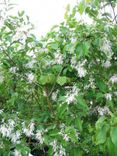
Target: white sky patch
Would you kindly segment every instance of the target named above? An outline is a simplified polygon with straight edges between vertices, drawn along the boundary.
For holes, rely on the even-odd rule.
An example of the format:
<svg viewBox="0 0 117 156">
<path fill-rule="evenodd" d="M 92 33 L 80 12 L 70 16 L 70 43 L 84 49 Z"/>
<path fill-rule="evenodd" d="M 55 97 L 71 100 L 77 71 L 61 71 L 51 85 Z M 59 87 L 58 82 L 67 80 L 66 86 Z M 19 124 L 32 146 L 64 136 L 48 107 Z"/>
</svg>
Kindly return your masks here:
<svg viewBox="0 0 117 156">
<path fill-rule="evenodd" d="M 69 4 L 72 6 L 74 6 L 75 5 L 77 0 L 30 0 L 26 1 L 22 0 L 16 0 L 18 1 L 14 1 L 18 4 L 17 6 L 18 10 L 25 10 L 26 14 L 30 17 L 31 22 L 35 25 L 35 33 L 40 36 L 46 34 L 50 29 L 53 25 L 58 24 L 63 21 L 64 17 L 65 9 L 68 3 Z"/>
<path fill-rule="evenodd" d="M 28 15 L 30 17 L 30 21 L 35 25 L 34 35 L 35 33 L 38 38 L 39 35 L 39 37 L 46 34 L 50 29 L 52 26 L 58 24 L 64 20 L 64 15 L 67 4 L 70 4 L 71 7 L 76 6 L 74 5 L 78 2 L 80 2 L 80 0 L 26 0 L 9 0 L 13 3 L 17 4 L 14 8 L 13 14 L 14 14 L 18 11 L 20 11 L 24 10 L 27 16 Z M 89 16 L 81 16 L 84 17 L 84 20 L 89 23 L 92 22 L 88 17 Z M 113 14 L 112 9 L 107 9 L 109 12 Z M 1 3 L 5 0 L 0 0 L 0 8 L 2 7 Z M 79 16 L 75 18 L 78 18 L 79 20 Z M 116 9 L 115 11 L 117 11 L 117 6 Z"/>
</svg>

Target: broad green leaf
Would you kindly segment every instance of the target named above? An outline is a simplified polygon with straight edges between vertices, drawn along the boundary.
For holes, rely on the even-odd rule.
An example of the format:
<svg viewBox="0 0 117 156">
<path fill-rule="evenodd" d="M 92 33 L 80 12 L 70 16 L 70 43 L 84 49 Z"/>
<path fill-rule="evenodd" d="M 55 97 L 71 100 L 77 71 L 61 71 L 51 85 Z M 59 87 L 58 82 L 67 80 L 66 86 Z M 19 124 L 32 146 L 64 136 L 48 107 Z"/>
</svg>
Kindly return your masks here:
<svg viewBox="0 0 117 156">
<path fill-rule="evenodd" d="M 117 146 L 117 126 L 115 127 L 111 127 L 111 129 L 110 133 L 111 139 L 114 145 Z"/>
<path fill-rule="evenodd" d="M 96 136 L 96 143 L 97 145 L 105 143 L 105 142 L 107 138 L 107 134 L 109 130 L 109 125 L 108 124 L 104 124 L 101 128 L 101 129 L 98 130 Z"/>
<path fill-rule="evenodd" d="M 78 108 L 84 110 L 84 111 L 88 111 L 89 108 L 88 107 L 85 101 L 82 96 L 81 97 L 80 95 L 76 97 L 77 101 L 77 104 L 76 104 Z"/>
<path fill-rule="evenodd" d="M 50 46 L 49 47 L 55 50 L 57 50 L 59 46 L 57 43 L 52 43 L 48 45 Z"/>
<path fill-rule="evenodd" d="M 117 125 L 117 117 L 115 115 L 111 120 L 111 125 L 113 126 Z"/>
<path fill-rule="evenodd" d="M 88 42 L 84 42 L 82 43 L 78 43 L 76 47 L 76 53 L 79 58 L 83 56 L 88 56 L 89 54 L 90 43 Z"/>
<path fill-rule="evenodd" d="M 107 146 L 109 153 L 110 156 L 116 156 L 117 152 L 117 145 L 115 146 L 112 142 L 111 138 L 109 137 L 107 140 Z"/>
<path fill-rule="evenodd" d="M 100 117 L 96 123 L 96 127 L 97 131 L 99 129 L 101 129 L 102 125 L 106 122 L 104 122 L 106 118 L 102 116 L 103 117 Z"/>
<path fill-rule="evenodd" d="M 39 79 L 39 83 L 43 85 L 48 84 L 53 84 L 55 81 L 55 75 L 51 74 L 46 74 L 48 75 L 41 75 Z"/>
<path fill-rule="evenodd" d="M 63 85 L 67 82 L 67 77 L 63 76 L 59 76 L 57 79 L 57 83 L 62 86 Z"/>
</svg>

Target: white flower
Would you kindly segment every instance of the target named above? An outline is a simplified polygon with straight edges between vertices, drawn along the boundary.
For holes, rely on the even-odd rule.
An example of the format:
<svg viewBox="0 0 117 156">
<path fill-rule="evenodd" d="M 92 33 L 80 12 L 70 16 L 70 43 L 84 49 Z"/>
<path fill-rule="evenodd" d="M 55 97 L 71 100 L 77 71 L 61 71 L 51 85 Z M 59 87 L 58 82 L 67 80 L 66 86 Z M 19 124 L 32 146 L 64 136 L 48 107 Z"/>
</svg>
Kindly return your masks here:
<svg viewBox="0 0 117 156">
<path fill-rule="evenodd" d="M 29 156 L 33 156 L 30 152 L 28 155 Z"/>
<path fill-rule="evenodd" d="M 33 132 L 35 128 L 34 124 L 35 125 L 32 121 L 31 123 L 26 127 L 25 123 L 21 124 L 23 125 L 22 129 L 24 134 L 29 137 L 33 135 Z"/>
<path fill-rule="evenodd" d="M 15 149 L 14 154 L 13 152 L 14 156 L 22 156 L 20 152 L 19 151 Z"/>
<path fill-rule="evenodd" d="M 105 95 L 106 99 L 110 101 L 112 100 L 112 94 L 108 93 L 106 94 Z"/>
<path fill-rule="evenodd" d="M 61 156 L 66 156 L 66 154 L 65 150 L 62 146 L 61 144 L 59 154 Z"/>
<path fill-rule="evenodd" d="M 32 50 L 33 51 L 29 51 L 25 54 L 28 54 L 26 55 L 33 58 L 37 57 L 35 55 L 35 52 Z"/>
<path fill-rule="evenodd" d="M 12 67 L 8 70 L 12 73 L 17 73 L 15 72 L 19 69 L 16 67 Z"/>
<path fill-rule="evenodd" d="M 85 68 L 81 66 L 82 67 L 78 66 L 76 70 L 77 70 L 78 74 L 78 75 L 80 78 L 85 77 L 85 76 L 87 72 Z"/>
<path fill-rule="evenodd" d="M 76 43 L 77 39 L 76 38 L 72 38 L 71 41 L 71 43 L 74 43 L 72 44 Z"/>
<path fill-rule="evenodd" d="M 59 156 L 58 152 L 54 153 L 54 155 L 52 156 Z"/>
<path fill-rule="evenodd" d="M 46 92 L 47 91 L 43 91 L 43 96 L 47 97 L 48 96 Z"/>
<path fill-rule="evenodd" d="M 34 79 L 34 74 L 33 73 L 29 73 L 28 75 L 27 73 L 27 76 L 29 83 L 32 83 Z"/>
<path fill-rule="evenodd" d="M 0 126 L 0 133 L 1 133 L 3 137 L 7 137 L 10 136 L 11 132 L 11 130 L 10 132 L 5 124 L 4 124 Z"/>
<path fill-rule="evenodd" d="M 54 53 L 54 61 L 53 59 L 52 64 L 63 64 L 63 57 L 61 53 L 57 51 L 58 52 Z"/>
<path fill-rule="evenodd" d="M 116 74 L 112 76 L 109 81 L 113 82 L 111 83 L 116 83 L 117 81 L 117 74 Z"/>
<path fill-rule="evenodd" d="M 61 144 L 60 146 L 58 145 L 56 140 L 54 140 L 54 141 L 49 144 L 53 147 L 52 148 L 54 153 L 53 152 L 53 156 L 66 156 L 65 150 L 62 146 Z"/>
<path fill-rule="evenodd" d="M 65 132 L 65 127 L 61 127 L 60 125 L 61 129 L 59 133 L 63 138 L 65 141 L 69 141 L 70 138 L 69 137 Z"/>
<path fill-rule="evenodd" d="M 14 127 L 16 123 L 14 120 L 10 119 L 8 121 L 9 126 Z"/>
<path fill-rule="evenodd" d="M 36 139 L 39 140 L 40 144 L 43 144 L 44 140 L 43 135 L 43 131 L 41 130 L 37 130 L 36 135 Z"/>
<path fill-rule="evenodd" d="M 1 115 L 3 113 L 3 109 L 1 109 L 0 112 Z"/>
<path fill-rule="evenodd" d="M 66 96 L 65 95 L 66 101 L 68 104 L 75 102 L 76 98 L 77 93 L 78 95 L 79 89 L 75 86 L 74 85 L 70 92 L 68 92 Z"/>
<path fill-rule="evenodd" d="M 87 73 L 86 68 L 85 70 L 84 66 L 86 62 L 86 60 L 82 61 L 78 61 L 76 60 L 76 56 L 74 56 L 73 58 L 72 56 L 71 63 L 72 68 L 73 68 L 77 71 L 78 75 L 80 78 L 85 77 L 85 76 Z"/>
<path fill-rule="evenodd" d="M 10 137 L 12 142 L 15 143 L 19 143 L 20 141 L 19 140 L 21 135 L 20 131 L 17 130 L 16 132 L 11 135 L 11 137 Z"/>
<path fill-rule="evenodd" d="M 0 133 L 1 133 L 3 137 L 9 137 L 9 139 L 11 135 L 14 128 L 15 127 L 10 127 L 12 126 L 5 124 L 7 123 L 5 123 L 1 125 L 0 128 Z"/>
<path fill-rule="evenodd" d="M 63 138 L 65 141 L 69 141 L 69 136 L 66 134 L 64 134 Z"/>
<path fill-rule="evenodd" d="M 25 65 L 27 66 L 25 67 L 32 68 L 36 61 L 37 60 L 33 60 L 31 61 Z"/>
<path fill-rule="evenodd" d="M 110 60 L 113 54 L 112 51 L 111 46 L 111 42 L 105 38 L 104 38 L 102 46 L 100 47 L 101 51 L 103 51 L 109 60 Z"/>
<path fill-rule="evenodd" d="M 0 23 L 0 28 L 2 28 L 4 24 L 4 22 L 1 18 Z"/>
<path fill-rule="evenodd" d="M 106 106 L 102 107 L 98 107 L 97 110 L 100 116 L 102 116 L 106 114 L 110 114 L 110 111 L 108 107 Z"/>
<path fill-rule="evenodd" d="M 54 152 L 58 151 L 57 150 L 57 141 L 55 139 L 54 141 L 49 144 L 52 146 Z"/>
<path fill-rule="evenodd" d="M 72 95 L 68 94 L 66 96 L 66 102 L 69 104 L 74 102 L 75 98 L 75 94 L 70 94 Z"/>
<path fill-rule="evenodd" d="M 107 60 L 107 61 L 103 63 L 103 65 L 105 68 L 109 68 L 111 65 L 111 64 L 110 60 Z"/>
<path fill-rule="evenodd" d="M 57 97 L 57 95 L 59 91 L 57 89 L 57 91 L 52 93 L 52 97 L 51 95 L 53 101 L 56 101 Z"/>
<path fill-rule="evenodd" d="M 76 58 L 76 57 L 75 55 L 74 57 L 72 57 L 71 61 L 71 65 L 74 69 L 77 63 Z"/>
</svg>

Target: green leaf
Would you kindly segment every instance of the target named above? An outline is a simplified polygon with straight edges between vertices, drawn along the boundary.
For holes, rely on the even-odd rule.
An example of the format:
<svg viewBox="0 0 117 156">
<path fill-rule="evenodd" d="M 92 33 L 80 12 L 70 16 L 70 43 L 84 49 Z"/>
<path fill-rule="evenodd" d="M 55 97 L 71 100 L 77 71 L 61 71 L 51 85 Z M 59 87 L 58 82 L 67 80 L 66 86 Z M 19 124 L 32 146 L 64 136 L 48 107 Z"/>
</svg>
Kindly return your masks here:
<svg viewBox="0 0 117 156">
<path fill-rule="evenodd" d="M 70 156 L 82 156 L 83 155 L 80 149 L 78 148 L 72 148 L 72 150 L 70 152 Z"/>
<path fill-rule="evenodd" d="M 96 81 L 98 88 L 99 86 L 100 91 L 104 92 L 105 94 L 106 90 L 106 87 L 107 89 L 106 85 L 102 80 L 98 79 L 97 78 L 97 83 Z"/>
<path fill-rule="evenodd" d="M 85 3 L 84 1 L 81 1 L 78 7 L 79 13 L 82 14 L 83 14 L 84 10 L 85 12 L 85 6 L 86 8 Z"/>
<path fill-rule="evenodd" d="M 117 127 L 111 127 L 111 129 L 110 133 L 111 139 L 113 143 L 113 144 L 117 146 Z"/>
<path fill-rule="evenodd" d="M 69 3 L 66 7 L 66 11 L 64 15 L 64 18 L 67 19 L 68 18 L 68 14 L 70 10 L 70 6 Z"/>
<path fill-rule="evenodd" d="M 112 142 L 111 138 L 109 137 L 107 140 L 107 146 L 109 153 L 110 156 L 116 156 L 117 150 L 117 145 L 115 146 Z"/>
<path fill-rule="evenodd" d="M 18 13 L 18 14 L 21 18 L 23 16 L 25 12 L 23 11 L 19 12 Z"/>
<path fill-rule="evenodd" d="M 97 131 L 99 129 L 101 129 L 102 125 L 103 125 L 106 118 L 102 116 L 103 117 L 100 117 L 96 123 L 96 127 Z"/>
<path fill-rule="evenodd" d="M 69 136 L 72 142 L 78 142 L 78 140 L 76 136 L 76 132 L 77 134 L 76 129 L 73 128 L 75 127 L 69 127 L 71 126 L 67 127 L 65 130 L 65 133 Z"/>
<path fill-rule="evenodd" d="M 55 50 L 57 50 L 59 46 L 57 43 L 52 43 L 48 46 L 51 48 Z"/>
<path fill-rule="evenodd" d="M 67 82 L 67 77 L 63 76 L 59 76 L 57 79 L 57 83 L 62 86 L 63 85 Z"/>
<path fill-rule="evenodd" d="M 104 94 L 100 92 L 96 94 L 96 99 L 98 100 L 103 99 L 104 95 Z"/>
<path fill-rule="evenodd" d="M 107 124 L 103 124 L 105 125 L 102 125 L 101 129 L 98 130 L 96 136 L 96 143 L 97 145 L 102 144 L 106 141 L 107 137 L 107 133 L 109 129 L 109 125 Z"/>
<path fill-rule="evenodd" d="M 82 43 L 78 43 L 76 47 L 78 47 L 76 49 L 76 53 L 79 58 L 83 56 L 88 56 L 89 54 L 90 43 L 88 42 L 84 42 Z"/>
<path fill-rule="evenodd" d="M 66 104 L 62 104 L 61 106 L 59 105 L 57 113 L 59 117 L 60 118 L 64 117 L 64 113 L 68 112 L 67 111 L 68 105 Z"/>
<path fill-rule="evenodd" d="M 55 75 L 53 74 L 49 74 L 45 75 L 41 75 L 39 79 L 39 83 L 43 85 L 48 84 L 53 84 L 55 81 Z"/>
<path fill-rule="evenodd" d="M 80 118 L 76 118 L 75 123 L 77 127 L 80 132 L 82 131 L 82 122 Z"/>
<path fill-rule="evenodd" d="M 85 101 L 82 96 L 81 97 L 80 95 L 76 97 L 77 101 L 77 106 L 80 110 L 81 109 L 85 111 L 88 111 L 88 107 Z"/>
<path fill-rule="evenodd" d="M 7 22 L 5 22 L 5 24 L 10 30 L 14 30 L 15 29 L 13 25 L 11 23 Z"/>
</svg>

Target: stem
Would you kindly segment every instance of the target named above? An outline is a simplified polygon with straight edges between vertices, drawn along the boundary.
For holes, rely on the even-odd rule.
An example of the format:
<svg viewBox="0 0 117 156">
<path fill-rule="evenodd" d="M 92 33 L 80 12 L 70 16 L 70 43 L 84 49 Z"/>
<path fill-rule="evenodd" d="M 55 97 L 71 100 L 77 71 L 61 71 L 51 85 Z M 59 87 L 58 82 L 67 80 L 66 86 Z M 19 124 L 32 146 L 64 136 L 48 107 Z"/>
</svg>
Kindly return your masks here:
<svg viewBox="0 0 117 156">
<path fill-rule="evenodd" d="M 46 85 L 45 87 L 46 97 L 49 110 L 52 112 L 52 105 L 50 101 L 48 93 L 48 89 Z"/>
</svg>

